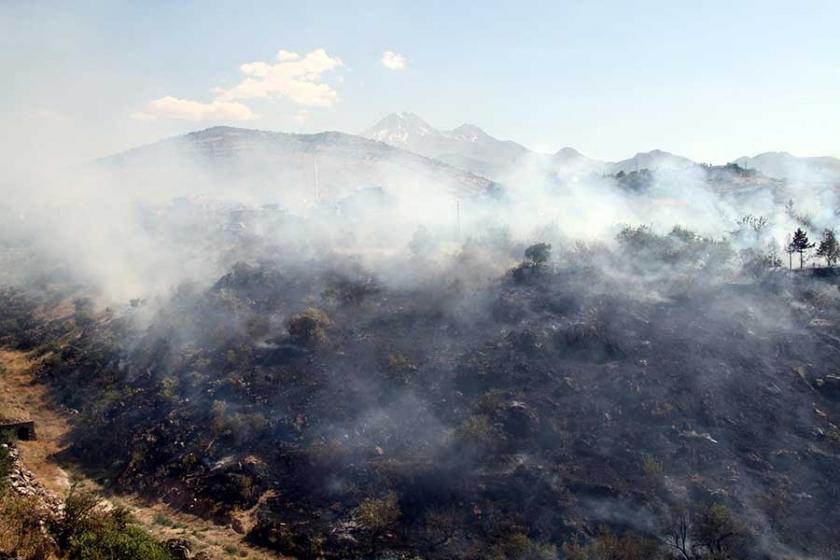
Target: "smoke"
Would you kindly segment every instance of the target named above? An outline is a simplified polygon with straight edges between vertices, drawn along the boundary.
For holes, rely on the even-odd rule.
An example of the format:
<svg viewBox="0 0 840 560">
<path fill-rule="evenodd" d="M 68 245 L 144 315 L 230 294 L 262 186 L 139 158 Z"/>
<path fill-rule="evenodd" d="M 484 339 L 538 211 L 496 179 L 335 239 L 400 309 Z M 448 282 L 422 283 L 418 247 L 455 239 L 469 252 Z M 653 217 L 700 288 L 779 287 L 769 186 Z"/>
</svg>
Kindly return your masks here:
<svg viewBox="0 0 840 560">
<path fill-rule="evenodd" d="M 813 182 L 743 184 L 735 174 L 713 183 L 704 167 L 656 170 L 645 174 L 643 189 L 634 189 L 597 169 L 552 168 L 549 161 L 535 156 L 514 168 L 499 188 L 447 166 L 338 134 L 303 137 L 230 129 L 214 129 L 135 150 L 106 160 L 57 169 L 37 164 L 2 181 L 5 238 L 27 238 L 30 255 L 58 262 L 85 283 L 97 285 L 108 302 L 163 294 L 181 282 L 208 280 L 238 260 L 256 257 L 255 246 L 280 246 L 287 258 L 314 258 L 334 253 L 350 254 L 396 280 L 402 260 L 413 240 L 422 242 L 429 260 L 457 252 L 464 241 L 482 238 L 490 230 L 504 231 L 514 245 L 533 241 L 550 230 L 557 239 L 612 244 L 621 226 L 646 224 L 663 234 L 678 224 L 710 239 L 728 236 L 743 215 L 763 216 L 769 221 L 760 241 L 780 245 L 797 222 L 783 206 L 793 198 L 800 216 L 806 216 L 814 234 L 832 225 L 837 194 L 829 176 Z M 759 240 L 732 239 L 739 250 Z M 791 170 L 790 177 L 802 177 L 801 170 Z"/>
<path fill-rule="evenodd" d="M 405 500 L 419 511 L 448 493 L 498 507 L 509 502 L 533 508 L 540 538 L 553 539 L 565 508 L 591 520 L 656 532 L 653 510 L 636 509 L 620 489 L 637 477 L 642 451 L 661 457 L 665 474 L 707 501 L 713 490 L 765 533 L 764 549 L 785 550 L 782 524 L 769 518 L 765 490 L 776 483 L 817 494 L 827 475 L 806 461 L 786 468 L 793 483 L 776 479 L 767 465 L 780 449 L 807 454 L 812 441 L 790 426 L 812 426 L 813 390 L 788 372 L 804 363 L 810 380 L 838 358 L 819 322 L 836 320 L 836 295 L 803 289 L 795 279 L 760 271 L 757 280 L 744 273 L 747 259 L 781 246 L 787 233 L 806 224 L 812 235 L 833 224 L 838 203 L 830 176 L 811 185 L 695 166 L 616 176 L 594 169 L 556 169 L 540 157 L 520 164 L 500 186 L 430 160 L 338 133 L 302 137 L 232 129 L 213 129 L 103 160 L 60 169 L 30 169 L 3 182 L 2 282 L 29 285 L 65 283 L 96 293 L 101 306 L 125 307 L 132 298 L 148 304 L 123 315 L 130 324 L 120 359 L 125 384 L 159 383 L 182 404 L 172 410 L 230 436 L 227 443 L 192 442 L 213 460 L 223 453 L 213 447 L 244 448 L 303 441 L 317 467 L 307 484 L 335 500 L 354 500 L 362 490 L 408 480 Z M 310 341 L 292 336 L 288 322 L 309 307 L 326 310 L 327 319 Z M 399 461 L 427 462 L 440 495 L 399 470 Z M 524 249 L 535 242 L 550 242 L 553 252 L 548 263 L 523 262 Z M 358 457 L 382 462 L 375 473 L 357 474 Z M 319 460 L 342 468 L 318 479 Z M 438 462 L 458 476 L 444 481 L 435 468 Z M 773 442 L 773 449 L 754 450 L 750 441 Z M 579 494 L 571 499 L 557 488 L 564 484 Z M 545 503 L 546 494 L 569 503 Z"/>
</svg>

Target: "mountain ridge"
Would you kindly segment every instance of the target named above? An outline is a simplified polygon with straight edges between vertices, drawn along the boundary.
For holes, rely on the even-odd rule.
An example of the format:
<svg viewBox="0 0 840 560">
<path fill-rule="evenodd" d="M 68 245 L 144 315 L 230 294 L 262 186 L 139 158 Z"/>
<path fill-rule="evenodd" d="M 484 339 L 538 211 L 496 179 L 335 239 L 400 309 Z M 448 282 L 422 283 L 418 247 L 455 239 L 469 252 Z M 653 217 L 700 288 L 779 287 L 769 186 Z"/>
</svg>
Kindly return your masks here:
<svg viewBox="0 0 840 560">
<path fill-rule="evenodd" d="M 313 188 L 324 199 L 339 199 L 356 191 L 359 186 L 383 186 L 398 190 L 402 188 L 424 189 L 432 186 L 460 197 L 497 192 L 502 186 L 489 179 L 443 162 L 380 142 L 338 131 L 330 131 L 308 134 L 279 132 L 224 126 L 216 126 L 165 139 L 96 160 L 102 168 L 123 172 L 139 181 L 141 187 L 159 179 L 166 180 L 173 176 L 172 170 L 189 178 L 190 182 L 217 192 L 235 178 L 255 197 L 265 199 L 281 195 L 301 200 L 313 198 Z"/>
<path fill-rule="evenodd" d="M 496 139 L 477 125 L 465 123 L 450 130 L 437 129 L 414 113 L 390 113 L 360 136 L 339 131 L 325 131 L 313 133 L 296 133 L 218 125 L 167 138 L 95 160 L 101 164 L 124 163 L 148 156 L 152 152 L 169 160 L 175 155 L 162 153 L 172 146 L 187 147 L 191 154 L 223 159 L 246 152 L 246 146 L 261 153 L 275 149 L 284 149 L 303 156 L 337 149 L 349 163 L 354 149 L 362 159 L 395 158 L 412 168 L 426 167 L 429 172 L 468 186 L 467 190 L 477 191 L 497 189 L 520 168 L 535 164 L 553 174 L 614 174 L 650 169 L 685 169 L 702 165 L 689 158 L 660 149 L 637 153 L 628 159 L 612 162 L 591 158 L 572 147 L 567 146 L 550 155 L 535 152 L 513 141 Z M 785 151 L 773 151 L 738 158 L 732 161 L 745 169 L 753 169 L 765 176 L 783 180 L 832 182 L 840 179 L 840 159 L 827 156 L 799 157 Z"/>
<path fill-rule="evenodd" d="M 466 123 L 450 130 L 437 129 L 415 113 L 404 112 L 388 114 L 361 135 L 386 143 L 405 148 L 474 172 L 501 178 L 505 177 L 511 166 L 522 162 L 527 158 L 541 160 L 554 172 L 596 172 L 612 174 L 649 169 L 683 169 L 702 164 L 690 158 L 657 148 L 617 161 L 608 161 L 591 158 L 572 147 L 565 147 L 552 154 L 542 154 L 510 140 L 500 140 L 490 135 L 477 125 Z M 784 151 L 777 151 L 739 157 L 728 162 L 755 169 L 765 175 L 776 178 L 788 179 L 803 175 L 811 168 L 840 177 L 840 159 L 829 156 L 798 157 Z M 514 158 L 509 154 L 495 161 L 492 151 L 480 154 L 477 145 L 490 146 L 496 150 L 500 146 L 509 146 L 517 152 Z M 432 143 L 442 138 L 449 148 L 444 150 Z M 462 141 L 460 145 L 452 139 Z"/>
</svg>

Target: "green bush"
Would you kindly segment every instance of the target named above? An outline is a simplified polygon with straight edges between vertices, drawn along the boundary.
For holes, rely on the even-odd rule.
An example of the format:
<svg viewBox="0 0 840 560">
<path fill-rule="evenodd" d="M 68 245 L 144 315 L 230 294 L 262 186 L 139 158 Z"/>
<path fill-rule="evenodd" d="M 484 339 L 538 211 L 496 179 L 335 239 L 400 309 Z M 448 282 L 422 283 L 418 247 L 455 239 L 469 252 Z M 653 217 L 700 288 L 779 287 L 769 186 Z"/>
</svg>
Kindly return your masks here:
<svg viewBox="0 0 840 560">
<path fill-rule="evenodd" d="M 68 560 L 173 560 L 166 548 L 137 526 L 120 527 L 116 524 L 106 524 L 102 527 L 84 531 L 75 537 L 72 542 L 67 556 Z"/>
<path fill-rule="evenodd" d="M 66 560 L 173 560 L 172 556 L 164 546 L 139 527 L 132 524 L 131 517 L 126 509 L 118 507 L 105 511 L 100 500 L 97 496 L 74 485 L 65 500 L 64 516 L 54 528 L 57 543 L 61 549 L 66 551 Z"/>
</svg>

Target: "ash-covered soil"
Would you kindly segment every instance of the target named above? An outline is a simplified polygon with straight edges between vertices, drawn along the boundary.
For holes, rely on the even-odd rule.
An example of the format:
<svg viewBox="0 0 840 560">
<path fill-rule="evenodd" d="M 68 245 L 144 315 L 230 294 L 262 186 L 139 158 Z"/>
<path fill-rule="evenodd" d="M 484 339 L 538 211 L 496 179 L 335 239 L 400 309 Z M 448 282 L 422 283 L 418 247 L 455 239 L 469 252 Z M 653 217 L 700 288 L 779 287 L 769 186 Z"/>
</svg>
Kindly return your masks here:
<svg viewBox="0 0 840 560">
<path fill-rule="evenodd" d="M 93 468 L 108 470 L 115 489 L 137 491 L 225 523 L 235 523 L 251 543 L 302 558 L 629 558 L 686 557 L 678 547 L 680 523 L 686 523 L 690 558 L 833 558 L 838 550 L 840 519 L 840 293 L 834 272 L 765 270 L 720 244 L 683 234 L 658 239 L 625 237 L 617 250 L 579 245 L 555 250 L 551 259 L 534 252 L 508 272 L 492 273 L 496 247 L 470 243 L 443 267 L 431 267 L 421 254 L 403 264 L 418 268 L 417 281 L 406 287 L 347 259 L 324 259 L 304 265 L 269 259 L 236 266 L 208 290 L 183 288 L 158 307 L 138 301 L 128 310 L 95 313 L 80 299 L 73 323 L 62 326 L 35 320 L 21 301 L 39 294 L 6 293 L 4 306 L 15 300 L 22 327 L 5 335 L 49 353 L 43 373 L 60 401 L 81 411 L 72 435 L 72 454 Z"/>
</svg>

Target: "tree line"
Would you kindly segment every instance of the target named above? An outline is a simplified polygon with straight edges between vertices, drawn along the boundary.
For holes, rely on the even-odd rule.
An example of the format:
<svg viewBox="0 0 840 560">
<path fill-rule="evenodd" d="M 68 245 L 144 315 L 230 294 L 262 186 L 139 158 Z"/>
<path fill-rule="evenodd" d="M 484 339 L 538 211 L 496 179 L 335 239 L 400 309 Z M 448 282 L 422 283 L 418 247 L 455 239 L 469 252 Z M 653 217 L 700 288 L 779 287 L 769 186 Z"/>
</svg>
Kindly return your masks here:
<svg viewBox="0 0 840 560">
<path fill-rule="evenodd" d="M 800 269 L 804 267 L 805 255 L 813 248 L 817 246 L 816 255 L 824 259 L 828 267 L 833 267 L 840 259 L 840 245 L 833 230 L 829 229 L 824 230 L 818 246 L 815 242 L 810 241 L 807 233 L 799 226 L 788 240 L 785 250 L 789 257 L 789 268 L 793 269 L 792 257 L 794 253 L 798 253 L 800 261 Z"/>
</svg>

